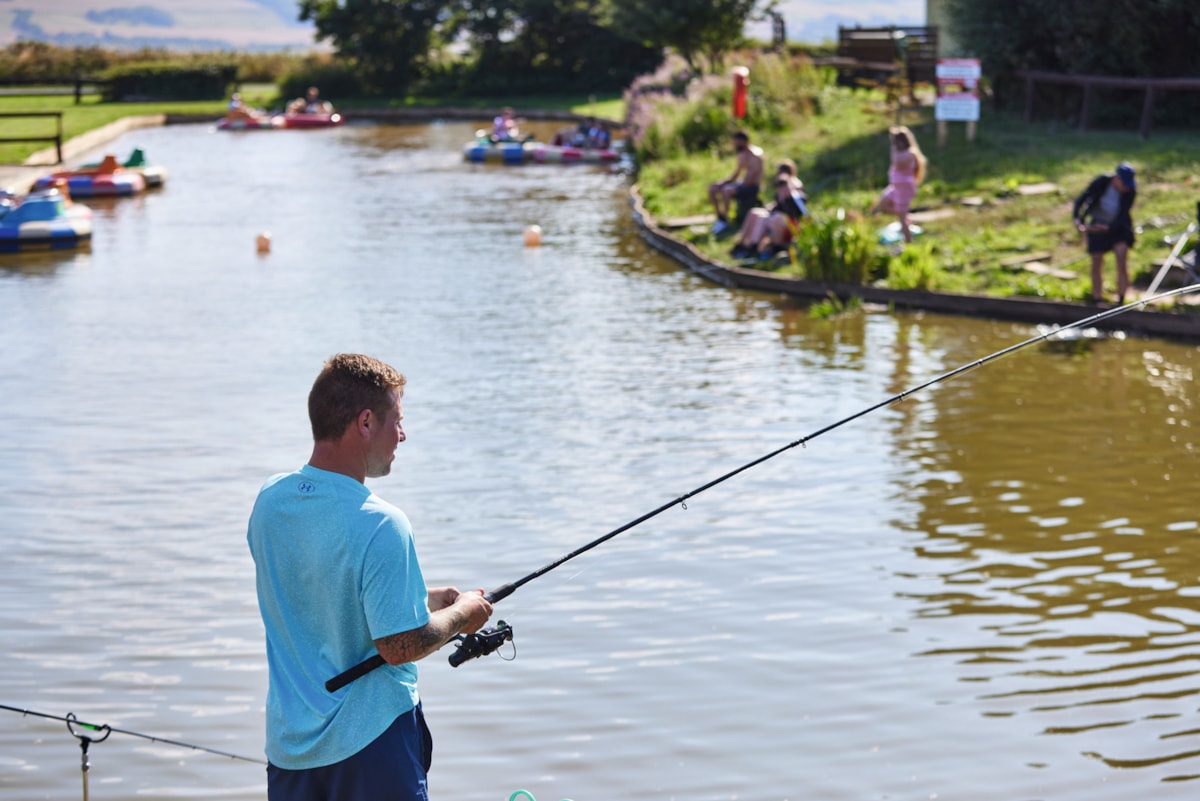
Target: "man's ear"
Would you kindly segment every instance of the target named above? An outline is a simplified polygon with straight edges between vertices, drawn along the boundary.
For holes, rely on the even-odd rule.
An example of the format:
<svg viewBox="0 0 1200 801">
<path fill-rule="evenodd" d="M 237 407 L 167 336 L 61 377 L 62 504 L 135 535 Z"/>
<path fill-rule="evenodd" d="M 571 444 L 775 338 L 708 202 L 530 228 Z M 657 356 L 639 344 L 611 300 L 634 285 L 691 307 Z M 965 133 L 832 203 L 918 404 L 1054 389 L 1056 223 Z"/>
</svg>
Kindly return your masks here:
<svg viewBox="0 0 1200 801">
<path fill-rule="evenodd" d="M 364 434 L 369 433 L 371 426 L 375 424 L 375 416 L 370 408 L 365 408 L 359 412 L 356 418 L 356 424 L 360 433 Z"/>
</svg>

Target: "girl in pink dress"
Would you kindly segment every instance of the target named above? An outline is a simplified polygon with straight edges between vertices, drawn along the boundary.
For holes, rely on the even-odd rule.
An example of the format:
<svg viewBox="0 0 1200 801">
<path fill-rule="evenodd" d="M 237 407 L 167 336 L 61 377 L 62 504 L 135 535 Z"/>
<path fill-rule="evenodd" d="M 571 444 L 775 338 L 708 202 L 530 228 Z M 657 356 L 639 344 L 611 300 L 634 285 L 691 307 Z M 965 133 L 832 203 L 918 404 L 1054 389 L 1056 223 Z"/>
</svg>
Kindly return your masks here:
<svg viewBox="0 0 1200 801">
<path fill-rule="evenodd" d="M 889 184 L 882 194 L 877 205 L 871 213 L 884 212 L 896 215 L 901 227 L 901 231 L 906 242 L 913 241 L 909 223 L 909 211 L 919 185 L 925 176 L 926 160 L 917 143 L 915 137 L 907 127 L 899 126 L 889 129 L 891 145 L 891 162 L 888 173 Z"/>
</svg>

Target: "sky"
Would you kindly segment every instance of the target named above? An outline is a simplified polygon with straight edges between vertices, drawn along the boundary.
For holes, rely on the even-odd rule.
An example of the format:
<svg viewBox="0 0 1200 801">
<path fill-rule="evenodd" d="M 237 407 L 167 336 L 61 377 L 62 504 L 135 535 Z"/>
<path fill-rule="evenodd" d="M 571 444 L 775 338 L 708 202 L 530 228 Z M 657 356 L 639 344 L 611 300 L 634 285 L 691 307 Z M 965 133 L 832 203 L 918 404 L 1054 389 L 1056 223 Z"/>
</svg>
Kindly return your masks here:
<svg viewBox="0 0 1200 801">
<path fill-rule="evenodd" d="M 870 27 L 885 25 L 924 25 L 926 20 L 926 0 L 857 0 L 851 3 L 844 0 L 780 0 L 777 7 L 784 17 L 788 40 L 816 43 L 826 40 L 836 41 L 839 25 L 847 27 L 855 26 Z M 760 38 L 769 38 L 770 25 L 764 25 L 751 27 L 750 33 Z"/>
</svg>

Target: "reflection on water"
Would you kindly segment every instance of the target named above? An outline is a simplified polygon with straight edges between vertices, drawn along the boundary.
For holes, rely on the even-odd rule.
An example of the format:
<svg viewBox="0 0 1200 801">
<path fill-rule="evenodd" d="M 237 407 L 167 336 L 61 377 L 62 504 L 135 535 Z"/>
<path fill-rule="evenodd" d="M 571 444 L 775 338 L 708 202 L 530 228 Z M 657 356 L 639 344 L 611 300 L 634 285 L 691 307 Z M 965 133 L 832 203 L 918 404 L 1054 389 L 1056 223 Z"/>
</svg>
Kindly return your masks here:
<svg viewBox="0 0 1200 801">
<path fill-rule="evenodd" d="M 897 441 L 906 458 L 923 460 L 930 473 L 909 488 L 922 502 L 912 528 L 926 536 L 916 550 L 924 564 L 902 596 L 919 602 L 913 613 L 923 618 L 970 617 L 975 635 L 924 651 L 925 656 L 954 659 L 962 668 L 962 680 L 977 684 L 982 715 L 1027 717 L 1040 732 L 1077 740 L 1079 751 L 1116 768 L 1153 768 L 1164 782 L 1200 776 L 1200 732 L 1195 723 L 1195 696 L 1200 693 L 1197 569 L 1189 553 L 1200 524 L 1190 491 L 1197 475 L 1190 392 L 1192 366 L 1164 353 L 1159 342 L 1109 341 L 1084 355 L 1046 358 L 1038 371 L 1007 368 L 995 395 L 963 385 L 946 385 L 938 402 L 946 409 L 918 430 L 898 432 Z"/>
<path fill-rule="evenodd" d="M 460 149 L 477 125 L 436 124 L 228 135 L 204 126 L 140 131 L 112 145 L 120 153 L 137 144 L 172 173 L 163 191 L 98 207 L 92 252 L 0 267 L 0 421 L 0 629 L 7 644 L 0 701 L 259 757 L 266 667 L 243 526 L 256 489 L 268 474 L 296 467 L 308 454 L 303 399 L 323 357 L 340 350 L 369 350 L 407 372 L 409 433 L 393 475 L 372 485 L 411 516 L 430 582 L 498 587 L 740 465 L 952 369 L 1031 336 L 1022 325 L 870 310 L 815 322 L 793 300 L 714 287 L 646 249 L 629 219 L 625 179 L 601 169 L 547 166 L 504 168 L 462 163 Z M 1109 339 L 1077 353 L 1035 346 L 896 402 L 763 463 L 523 587 L 497 609 L 516 629 L 516 661 L 488 657 L 452 670 L 439 656 L 422 664 L 422 692 L 437 743 L 431 786 L 437 797 L 484 801 L 525 787 L 541 798 L 837 799 L 914 798 L 1085 801 L 1193 797 L 1200 772 L 1198 572 L 1189 559 L 1200 525 L 1188 492 L 1198 475 L 1192 394 L 1197 348 L 1158 341 Z M 93 798 L 219 797 L 243 801 L 264 797 L 262 767 L 116 736 L 91 750 Z M 0 796 L 17 800 L 78 797 L 80 754 L 64 728 L 13 715 L 0 730 Z M 545 229 L 543 248 L 523 248 L 521 233 L 532 222 Z M 255 254 L 255 236 L 272 233 L 272 253 Z"/>
<path fill-rule="evenodd" d="M 0 254 L 0 275 L 34 277 L 51 275 L 60 269 L 76 268 L 87 269 L 91 261 L 91 248 L 86 242 L 83 246 L 71 249 L 20 252 L 16 254 Z"/>
</svg>

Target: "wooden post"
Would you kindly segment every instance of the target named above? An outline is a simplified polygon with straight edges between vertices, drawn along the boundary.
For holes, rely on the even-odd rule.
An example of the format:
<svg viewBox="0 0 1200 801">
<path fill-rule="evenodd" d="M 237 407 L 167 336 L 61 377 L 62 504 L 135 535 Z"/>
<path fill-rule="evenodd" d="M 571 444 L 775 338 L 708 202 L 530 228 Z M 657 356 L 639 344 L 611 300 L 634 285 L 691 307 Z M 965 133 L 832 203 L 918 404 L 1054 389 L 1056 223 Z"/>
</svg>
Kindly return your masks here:
<svg viewBox="0 0 1200 801">
<path fill-rule="evenodd" d="M 1092 96 L 1092 83 L 1086 80 L 1083 84 L 1083 98 L 1080 119 L 1080 130 L 1085 132 L 1088 128 L 1090 119 Z"/>
<path fill-rule="evenodd" d="M 57 164 L 63 164 L 63 154 L 62 150 L 63 136 L 62 113 L 58 111 L 57 117 L 56 140 L 55 138 L 57 160 Z"/>
<path fill-rule="evenodd" d="M 1146 86 L 1141 120 L 1139 132 L 1142 139 L 1148 139 L 1152 123 L 1153 110 L 1155 101 L 1155 93 L 1153 85 L 1147 82 Z"/>
</svg>

